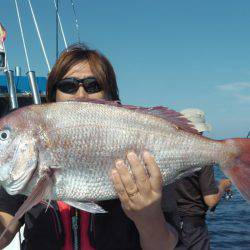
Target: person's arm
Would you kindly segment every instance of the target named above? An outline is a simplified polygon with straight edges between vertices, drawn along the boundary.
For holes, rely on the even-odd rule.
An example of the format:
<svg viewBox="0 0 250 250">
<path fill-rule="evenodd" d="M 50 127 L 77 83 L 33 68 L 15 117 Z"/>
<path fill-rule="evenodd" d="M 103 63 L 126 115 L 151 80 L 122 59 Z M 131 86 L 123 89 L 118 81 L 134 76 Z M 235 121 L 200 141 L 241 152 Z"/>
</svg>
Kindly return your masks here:
<svg viewBox="0 0 250 250">
<path fill-rule="evenodd" d="M 207 206 L 211 208 L 212 207 L 216 206 L 219 202 L 221 198 L 225 192 L 226 191 L 230 189 L 231 185 L 231 181 L 228 179 L 221 179 L 218 186 L 218 193 L 209 195 L 207 195 L 203 197 L 205 202 Z"/>
<path fill-rule="evenodd" d="M 0 235 L 1 235 L 10 222 L 14 217 L 15 214 L 20 206 L 21 206 L 25 199 L 25 196 L 21 195 L 15 195 L 13 196 L 8 194 L 3 188 L 4 187 L 0 187 Z M 14 224 L 9 228 L 7 232 L 4 236 L 0 241 L 0 249 L 1 249 L 7 246 L 12 240 L 20 228 L 23 223 L 22 220 Z"/>
<path fill-rule="evenodd" d="M 12 241 L 16 234 L 19 230 L 21 226 L 21 224 L 20 222 L 16 222 L 18 223 L 13 224 L 5 234 L 1 240 L 0 241 L 0 249 L 2 249 L 10 244 L 11 240 Z M 0 211 L 0 236 L 4 231 L 5 229 L 9 224 L 14 217 L 11 215 L 7 213 L 3 212 Z"/>
<path fill-rule="evenodd" d="M 135 222 L 137 228 L 139 232 L 140 237 L 140 241 L 142 249 L 147 250 L 167 249 L 171 250 L 175 248 L 176 245 L 178 240 L 178 236 L 176 231 L 173 226 L 166 222 L 163 214 L 159 212 L 159 214 L 150 219 L 148 218 L 141 221 Z"/>
<path fill-rule="evenodd" d="M 145 165 L 141 163 L 135 153 L 131 152 L 126 156 L 130 165 L 132 173 L 130 173 L 123 160 L 118 160 L 116 163 L 116 167 L 112 172 L 112 179 L 123 209 L 126 214 L 135 224 L 139 232 L 141 247 L 145 250 L 170 249 L 174 249 L 177 242 L 177 233 L 173 227 L 166 222 L 161 207 L 162 185 L 162 179 L 160 171 L 155 161 L 154 157 L 147 152 L 143 153 L 143 158 Z"/>
<path fill-rule="evenodd" d="M 228 179 L 222 179 L 218 185 L 215 179 L 214 175 L 214 171 L 212 166 L 206 166 L 200 171 L 199 178 L 199 183 L 200 185 L 203 198 L 206 205 L 211 208 L 215 206 L 220 200 L 223 194 L 226 190 L 230 188 L 232 182 Z"/>
</svg>

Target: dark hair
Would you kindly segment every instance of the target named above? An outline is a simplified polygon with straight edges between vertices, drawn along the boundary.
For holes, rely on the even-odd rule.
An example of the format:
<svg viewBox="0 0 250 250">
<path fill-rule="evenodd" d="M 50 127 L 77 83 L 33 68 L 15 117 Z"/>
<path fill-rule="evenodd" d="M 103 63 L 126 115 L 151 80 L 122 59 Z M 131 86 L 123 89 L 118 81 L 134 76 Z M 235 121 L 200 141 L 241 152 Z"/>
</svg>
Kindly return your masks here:
<svg viewBox="0 0 250 250">
<path fill-rule="evenodd" d="M 86 45 L 82 43 L 70 45 L 66 50 L 63 51 L 50 72 L 48 77 L 46 91 L 46 98 L 47 102 L 55 102 L 56 95 L 56 91 L 55 84 L 64 77 L 71 68 L 81 62 L 86 61 L 89 63 L 90 68 L 98 82 L 100 83 L 108 100 L 115 100 L 119 101 L 119 93 L 117 85 L 115 73 L 111 64 L 106 57 L 96 50 L 89 49 Z"/>
</svg>

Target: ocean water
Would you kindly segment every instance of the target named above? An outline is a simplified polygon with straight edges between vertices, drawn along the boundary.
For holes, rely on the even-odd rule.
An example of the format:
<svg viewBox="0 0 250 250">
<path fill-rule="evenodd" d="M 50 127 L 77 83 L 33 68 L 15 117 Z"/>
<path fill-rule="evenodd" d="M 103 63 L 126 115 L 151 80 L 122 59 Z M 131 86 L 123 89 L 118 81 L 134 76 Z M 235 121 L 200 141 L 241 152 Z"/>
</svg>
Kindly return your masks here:
<svg viewBox="0 0 250 250">
<path fill-rule="evenodd" d="M 227 249 L 228 250 L 250 250 L 250 202 L 245 201 L 240 195 L 233 185 L 232 189 L 233 193 L 233 197 L 227 201 L 224 197 L 218 205 L 214 213 L 208 212 L 207 217 L 208 227 L 211 239 L 211 248 L 221 250 Z M 224 174 L 215 167 L 215 175 L 217 180 L 224 178 Z"/>
</svg>

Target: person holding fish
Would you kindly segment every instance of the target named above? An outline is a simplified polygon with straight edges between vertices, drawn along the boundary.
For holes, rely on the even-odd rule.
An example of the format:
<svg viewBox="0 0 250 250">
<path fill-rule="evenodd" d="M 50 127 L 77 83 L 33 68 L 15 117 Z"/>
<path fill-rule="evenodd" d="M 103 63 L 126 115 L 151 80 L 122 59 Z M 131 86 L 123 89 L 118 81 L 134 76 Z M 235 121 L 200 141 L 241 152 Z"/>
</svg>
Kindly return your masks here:
<svg viewBox="0 0 250 250">
<path fill-rule="evenodd" d="M 67 117 L 63 116 L 66 107 L 59 113 L 48 105 L 46 110 L 50 110 L 46 116 L 68 124 L 67 140 L 61 141 L 63 139 L 56 133 L 64 128 L 59 124 L 48 124 L 39 132 L 46 141 L 50 144 L 49 149 L 53 151 L 53 146 L 58 145 L 59 154 L 57 160 L 61 163 L 53 162 L 44 179 L 39 179 L 36 172 L 32 169 L 32 182 L 37 183 L 34 189 L 27 187 L 26 192 L 19 192 L 22 181 L 29 175 L 29 171 L 38 164 L 33 155 L 33 147 L 26 148 L 26 144 L 19 147 L 24 157 L 16 163 L 21 167 L 13 175 L 13 179 L 21 177 L 20 183 L 10 187 L 11 181 L 5 187 L 8 193 L 16 195 L 9 195 L 2 188 L 0 194 L 0 232 L 3 233 L 9 223 L 15 218 L 5 235 L 0 239 L 0 245 L 1 249 L 9 244 L 22 225 L 25 224 L 24 235 L 24 240 L 22 244 L 22 249 L 62 249 L 67 250 L 118 249 L 123 250 L 134 249 L 173 249 L 177 242 L 177 235 L 174 229 L 166 220 L 161 208 L 162 186 L 163 182 L 160 170 L 153 155 L 147 151 L 143 151 L 140 159 L 137 151 L 129 150 L 124 157 L 109 160 L 111 184 L 101 184 L 101 177 L 96 175 L 92 193 L 98 193 L 98 187 L 102 195 L 102 199 L 107 201 L 92 202 L 93 197 L 88 197 L 89 202 L 81 203 L 75 199 L 64 199 L 63 188 L 70 189 L 70 196 L 79 197 L 85 192 L 84 185 L 92 178 L 87 176 L 87 172 L 91 173 L 96 166 L 86 169 L 86 179 L 79 179 L 77 191 L 72 189 L 71 185 L 74 180 L 63 176 L 61 180 L 62 186 L 57 190 L 53 190 L 51 185 L 59 180 L 52 174 L 63 172 L 60 168 L 65 163 L 64 152 L 68 152 L 67 165 L 76 164 L 70 157 L 75 154 L 76 150 L 97 154 L 101 154 L 102 149 L 106 155 L 105 148 L 96 149 L 84 146 L 76 149 L 71 145 L 72 140 L 81 142 L 80 134 L 82 130 L 78 130 L 78 135 L 71 134 L 70 128 L 78 129 L 74 123 L 73 117 L 75 113 L 79 114 L 77 120 L 83 117 L 77 108 L 71 107 Z M 119 94 L 114 71 L 109 61 L 101 53 L 89 49 L 83 44 L 78 44 L 70 47 L 62 53 L 48 76 L 47 89 L 47 103 L 62 102 L 72 104 L 81 102 L 81 99 L 115 101 L 114 105 L 119 106 Z M 12 131 L 1 127 L 0 140 L 4 141 Z M 45 133 L 40 132 L 44 129 L 51 130 L 51 135 L 56 141 L 49 140 Z M 51 156 L 49 151 L 39 157 L 41 162 L 48 160 Z M 73 173 L 76 179 L 84 170 L 83 168 Z M 79 158 L 80 165 L 88 164 L 83 159 Z M 25 202 L 25 196 L 16 193 L 31 194 Z M 97 136 L 96 140 L 102 140 L 101 135 L 96 131 Z M 53 192 L 60 194 L 55 201 Z M 110 194 L 105 190 L 106 186 L 111 189 Z M 23 120 L 19 124 L 20 128 L 24 126 Z M 0 172 L 0 181 L 4 181 Z M 30 141 L 28 144 L 31 145 L 35 142 Z M 45 126 L 40 122 L 38 126 Z M 36 122 L 30 120 L 30 124 Z M 86 193 L 87 197 L 92 194 Z M 29 164 L 28 169 L 25 164 Z M 117 195 L 119 199 L 114 199 Z M 16 154 L 20 153 L 17 149 Z M 38 116 L 40 112 L 36 112 Z"/>
<path fill-rule="evenodd" d="M 231 181 L 228 179 L 222 179 L 217 183 L 214 177 L 214 172 L 212 166 L 207 166 L 202 169 L 191 174 L 191 175 L 176 181 L 174 187 L 176 194 L 177 208 L 180 219 L 179 242 L 175 249 L 176 250 L 193 250 L 191 249 L 200 250 L 210 250 L 210 239 L 206 223 L 206 213 L 208 208 L 212 208 L 218 204 L 224 193 L 230 189 L 231 185 Z M 205 114 L 202 110 L 195 108 L 189 108 L 179 111 L 190 121 L 200 134 L 207 131 L 211 131 L 212 127 L 210 124 L 205 122 Z"/>
<path fill-rule="evenodd" d="M 0 184 L 13 198 L 1 192 L 0 211 L 1 231 L 5 233 L 0 236 L 1 247 L 7 245 L 23 223 L 26 223 L 24 249 L 141 249 L 173 249 L 177 241 L 176 231 L 165 219 L 164 213 L 161 207 L 162 187 L 203 167 L 218 164 L 237 187 L 245 199 L 250 200 L 250 139 L 233 138 L 219 141 L 203 137 L 180 113 L 162 106 L 146 108 L 120 104 L 117 86 L 113 69 L 108 60 L 98 52 L 79 45 L 70 48 L 62 53 L 49 75 L 47 85 L 47 96 L 48 104 L 27 106 L 3 117 L 0 121 Z M 27 195 L 27 199 L 23 201 L 17 194 Z"/>
</svg>

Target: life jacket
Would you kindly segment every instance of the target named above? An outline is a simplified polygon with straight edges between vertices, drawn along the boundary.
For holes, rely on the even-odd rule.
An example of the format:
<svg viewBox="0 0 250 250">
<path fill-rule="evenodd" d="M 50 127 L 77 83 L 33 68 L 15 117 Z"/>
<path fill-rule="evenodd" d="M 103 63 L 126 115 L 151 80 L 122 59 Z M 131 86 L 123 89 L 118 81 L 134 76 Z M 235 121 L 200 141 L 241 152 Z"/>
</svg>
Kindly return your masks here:
<svg viewBox="0 0 250 250">
<path fill-rule="evenodd" d="M 133 222 L 125 214 L 118 199 L 107 201 L 99 202 L 99 205 L 105 209 L 108 213 L 94 215 L 83 211 L 78 211 L 80 214 L 80 223 L 81 231 L 80 237 L 81 250 L 123 250 L 141 250 L 139 234 Z M 171 184 L 164 189 L 163 194 L 162 207 L 166 221 L 170 222 L 178 231 L 180 223 L 175 200 L 173 193 L 173 186 Z M 72 237 L 75 233 L 72 233 L 72 215 L 74 216 L 74 212 L 72 213 L 72 208 L 63 202 L 57 202 L 64 228 L 65 236 L 64 238 L 65 242 L 63 250 L 72 250 Z"/>
<path fill-rule="evenodd" d="M 61 201 L 57 202 L 60 214 L 64 229 L 64 234 L 65 236 L 64 241 L 64 245 L 62 249 L 63 250 L 73 250 L 77 249 L 86 250 L 92 250 L 96 249 L 92 247 L 90 243 L 89 236 L 89 230 L 90 214 L 87 212 L 78 210 L 74 208 L 73 208 Z"/>
<path fill-rule="evenodd" d="M 78 225 L 81 225 L 77 235 L 73 230 L 75 221 L 75 209 L 62 202 L 57 202 L 59 209 L 59 211 L 64 230 L 64 245 L 62 250 L 74 250 L 73 247 L 77 241 L 81 248 L 76 248 L 74 249 L 89 250 L 137 250 L 141 250 L 140 244 L 139 235 L 133 221 L 127 218 L 123 211 L 119 200 L 112 200 L 98 203 L 109 213 L 92 215 L 86 212 L 77 210 L 78 214 Z"/>
<path fill-rule="evenodd" d="M 141 250 L 139 234 L 133 222 L 125 214 L 122 208 L 119 200 L 113 200 L 99 203 L 108 213 L 94 215 L 83 211 L 76 211 L 80 214 L 75 219 L 75 209 L 62 202 L 58 202 L 52 201 L 49 207 L 47 203 L 43 204 L 40 203 L 25 214 L 25 240 L 22 245 L 22 249 L 27 250 L 74 250 L 73 245 L 76 242 L 81 246 L 81 250 L 136 250 Z M 72 232 L 72 222 L 78 219 L 77 224 L 81 228 L 77 231 L 77 235 Z M 75 241 L 75 236 L 76 235 L 78 240 Z M 173 214 L 171 213 L 170 217 L 173 218 Z M 167 221 L 171 219 L 166 217 Z"/>
<path fill-rule="evenodd" d="M 134 224 L 124 213 L 119 200 L 113 200 L 98 203 L 109 213 L 99 214 L 91 214 L 78 210 L 80 217 L 78 214 L 78 227 L 80 224 L 80 230 L 78 230 L 77 239 L 79 240 L 75 241 L 75 235 L 72 231 L 72 218 L 74 218 L 75 209 L 62 202 L 58 202 L 52 201 L 48 209 L 47 210 L 48 203 L 44 204 L 40 203 L 25 214 L 25 229 L 24 231 L 25 239 L 22 244 L 22 250 L 74 250 L 73 246 L 75 242 L 79 244 L 78 249 L 87 250 L 141 250 L 139 236 L 138 232 Z"/>
</svg>

